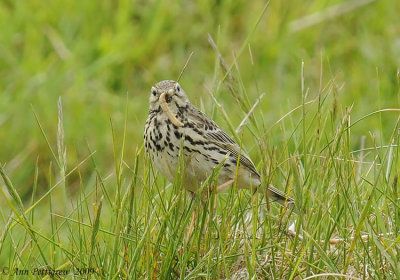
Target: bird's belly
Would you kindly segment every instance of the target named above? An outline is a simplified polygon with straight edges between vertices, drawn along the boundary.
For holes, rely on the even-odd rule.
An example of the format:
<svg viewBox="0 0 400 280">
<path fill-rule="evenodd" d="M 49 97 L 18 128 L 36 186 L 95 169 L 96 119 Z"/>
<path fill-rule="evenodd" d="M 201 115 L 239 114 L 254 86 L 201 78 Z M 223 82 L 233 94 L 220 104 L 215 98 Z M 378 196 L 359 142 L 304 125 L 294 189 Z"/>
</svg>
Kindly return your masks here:
<svg viewBox="0 0 400 280">
<path fill-rule="evenodd" d="M 196 152 L 184 152 L 182 170 L 183 170 L 182 184 L 185 189 L 195 193 L 199 191 L 203 184 L 213 173 L 220 166 L 227 164 L 214 175 L 218 176 L 218 185 L 222 184 L 232 179 L 237 178 L 236 186 L 239 188 L 255 188 L 261 183 L 258 177 L 252 177 L 251 172 L 241 166 L 239 166 L 237 177 L 236 175 L 236 166 L 228 162 L 229 158 L 227 158 L 209 155 L 209 156 Z M 176 176 L 181 176 L 182 174 L 177 173 L 177 169 L 179 164 L 179 153 L 171 153 L 171 151 L 165 151 L 153 154 L 152 159 L 155 166 L 169 182 L 173 182 Z M 211 162 L 210 156 L 215 160 L 215 162 Z"/>
<path fill-rule="evenodd" d="M 164 176 L 165 176 L 168 181 L 173 182 L 174 180 L 178 164 L 177 158 L 169 155 L 166 150 L 161 152 L 156 152 L 151 155 L 152 161 L 157 170 Z"/>
<path fill-rule="evenodd" d="M 184 153 L 185 165 L 185 175 L 184 180 L 186 188 L 196 193 L 210 176 L 215 175 L 213 179 L 213 183 L 222 184 L 230 180 L 235 178 L 234 174 L 236 169 L 229 161 L 229 157 L 213 151 L 206 150 L 188 145 Z"/>
<path fill-rule="evenodd" d="M 185 151 L 184 154 L 184 182 L 185 188 L 193 192 L 197 192 L 202 185 L 212 173 L 213 169 L 213 166 L 210 166 L 209 162 L 204 158 L 204 156 L 198 153 L 189 152 Z"/>
<path fill-rule="evenodd" d="M 152 161 L 157 170 L 164 176 L 165 176 L 168 181 L 173 182 L 175 178 L 183 175 L 182 180 L 182 186 L 186 189 L 192 192 L 197 192 L 201 185 L 211 174 L 212 170 L 207 163 L 203 158 L 196 154 L 184 152 L 183 157 L 182 168 L 183 174 L 178 172 L 177 171 L 179 164 L 179 151 L 175 152 L 167 149 L 155 152 L 151 154 Z"/>
</svg>

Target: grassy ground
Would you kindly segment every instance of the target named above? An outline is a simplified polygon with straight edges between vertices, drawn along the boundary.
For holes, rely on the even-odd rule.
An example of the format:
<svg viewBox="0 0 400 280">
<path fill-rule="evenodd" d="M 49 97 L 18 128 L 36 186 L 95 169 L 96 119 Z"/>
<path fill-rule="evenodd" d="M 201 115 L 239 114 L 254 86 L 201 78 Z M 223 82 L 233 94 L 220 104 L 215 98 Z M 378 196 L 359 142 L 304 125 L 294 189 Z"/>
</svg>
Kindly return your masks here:
<svg viewBox="0 0 400 280">
<path fill-rule="evenodd" d="M 400 48 L 399 1 L 291 1 L 290 5 L 284 1 L 202 1 L 194 2 L 140 1 L 32 1 L 1 1 L 0 6 L 0 164 L 0 270 L 1 278 L 21 278 L 25 272 L 33 280 L 47 269 L 55 269 L 91 279 L 203 279 L 264 279 L 304 279 L 312 276 L 324 279 L 335 279 L 341 275 L 363 279 L 400 279 L 400 191 L 397 181 L 399 163 L 399 82 Z M 178 79 L 187 58 L 194 53 L 180 81 L 192 102 L 204 111 L 242 144 L 264 176 L 264 180 L 291 194 L 297 201 L 299 215 L 285 213 L 274 204 L 268 212 L 264 198 L 234 189 L 205 201 L 192 200 L 180 185 L 179 176 L 174 183 L 167 182 L 152 166 L 144 154 L 142 133 L 147 113 L 149 88 L 160 79 Z M 199 210 L 194 233 L 187 243 L 185 239 L 194 208 Z M 285 229 L 294 221 L 303 238 L 289 236 Z M 218 52 L 210 45 L 208 33 L 216 41 Z M 227 68 L 220 66 L 224 58 Z"/>
</svg>

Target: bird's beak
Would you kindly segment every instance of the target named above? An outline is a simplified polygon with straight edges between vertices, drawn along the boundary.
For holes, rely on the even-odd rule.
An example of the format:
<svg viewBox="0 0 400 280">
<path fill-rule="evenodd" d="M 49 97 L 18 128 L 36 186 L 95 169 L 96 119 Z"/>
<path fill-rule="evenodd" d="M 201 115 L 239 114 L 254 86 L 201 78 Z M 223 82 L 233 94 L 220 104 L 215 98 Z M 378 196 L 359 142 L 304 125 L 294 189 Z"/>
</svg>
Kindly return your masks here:
<svg viewBox="0 0 400 280">
<path fill-rule="evenodd" d="M 167 96 L 171 96 L 175 93 L 173 89 L 171 89 L 167 91 L 166 94 Z"/>
</svg>

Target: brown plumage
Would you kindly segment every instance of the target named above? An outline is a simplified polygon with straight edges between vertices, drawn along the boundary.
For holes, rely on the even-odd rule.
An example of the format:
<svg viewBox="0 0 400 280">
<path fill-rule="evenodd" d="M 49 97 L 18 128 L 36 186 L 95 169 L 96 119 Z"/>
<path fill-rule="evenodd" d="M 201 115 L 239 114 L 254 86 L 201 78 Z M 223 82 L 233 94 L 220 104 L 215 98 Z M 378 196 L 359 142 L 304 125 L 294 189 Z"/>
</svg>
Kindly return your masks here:
<svg viewBox="0 0 400 280">
<path fill-rule="evenodd" d="M 218 179 L 219 185 L 235 179 L 238 159 L 239 164 L 236 184 L 238 188 L 249 189 L 253 188 L 264 192 L 260 176 L 250 158 L 231 137 L 224 132 L 217 124 L 192 104 L 181 87 L 176 81 L 166 80 L 153 85 L 150 95 L 150 109 L 149 116 L 146 122 L 144 135 L 146 151 L 152 160 L 155 167 L 170 181 L 174 180 L 179 158 L 181 144 L 184 161 L 183 187 L 196 194 L 201 185 L 212 173 L 216 167 L 221 166 Z M 282 205 L 294 205 L 294 200 L 270 184 L 268 190 L 270 198 Z"/>
</svg>

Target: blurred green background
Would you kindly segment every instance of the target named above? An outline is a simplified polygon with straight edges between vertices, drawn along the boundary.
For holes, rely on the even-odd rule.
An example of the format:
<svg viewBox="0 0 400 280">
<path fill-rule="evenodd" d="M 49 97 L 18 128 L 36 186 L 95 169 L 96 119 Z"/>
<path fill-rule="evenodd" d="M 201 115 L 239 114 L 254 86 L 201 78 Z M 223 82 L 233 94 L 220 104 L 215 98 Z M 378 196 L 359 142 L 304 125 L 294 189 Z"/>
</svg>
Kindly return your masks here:
<svg viewBox="0 0 400 280">
<path fill-rule="evenodd" d="M 208 33 L 214 38 L 220 51 L 229 64 L 237 62 L 233 69 L 253 103 L 262 92 L 267 94 L 255 112 L 262 117 L 267 128 L 286 113 L 301 103 L 301 64 L 304 60 L 305 87 L 308 91 L 307 99 L 312 100 L 329 81 L 335 84 L 334 90 L 338 111 L 353 105 L 352 120 L 379 109 L 399 107 L 398 69 L 400 64 L 400 1 L 270 1 L 266 8 L 266 1 L 94 1 L 2 0 L 0 7 L 0 160 L 23 198 L 29 195 L 32 185 L 36 159 L 40 169 L 39 183 L 47 186 L 46 177 L 52 157 L 33 114 L 35 110 L 53 148 L 57 150 L 57 99 L 62 98 L 68 170 L 76 166 L 88 153 L 88 147 L 96 152 L 95 157 L 100 170 L 109 171 L 114 165 L 110 119 L 117 134 L 122 136 L 126 103 L 128 93 L 128 112 L 126 156 L 127 161 L 143 143 L 143 128 L 148 112 L 148 93 L 155 82 L 165 79 L 177 79 L 190 53 L 194 53 L 180 81 L 192 102 L 214 117 L 224 129 L 226 125 L 214 110 L 215 106 L 208 92 L 212 90 L 227 112 L 234 112 L 239 107 L 225 86 L 216 87 L 223 75 L 217 70 L 217 55 L 208 42 Z M 376 133 L 383 127 L 382 136 L 388 138 L 398 117 L 394 113 L 390 113 L 366 119 L 353 129 L 356 150 L 361 136 Z M 272 144 L 281 142 L 284 135 L 278 133 L 267 136 Z M 230 114 L 232 124 L 237 126 L 245 115 Z M 80 182 L 77 174 L 68 178 L 71 187 Z M 251 149 L 257 143 L 248 134 L 246 146 Z M 91 165 L 82 165 L 80 173 L 91 172 Z"/>
</svg>

